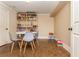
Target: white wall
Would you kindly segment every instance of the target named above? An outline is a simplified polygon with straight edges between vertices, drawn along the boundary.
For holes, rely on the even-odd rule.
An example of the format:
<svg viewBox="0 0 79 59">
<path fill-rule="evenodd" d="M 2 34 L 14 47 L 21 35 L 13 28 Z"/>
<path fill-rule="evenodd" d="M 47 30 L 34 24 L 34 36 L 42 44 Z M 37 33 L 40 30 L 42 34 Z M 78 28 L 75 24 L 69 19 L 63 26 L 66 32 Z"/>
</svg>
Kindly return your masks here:
<svg viewBox="0 0 79 59">
<path fill-rule="evenodd" d="M 49 32 L 53 32 L 54 34 L 54 20 L 52 16 L 51 18 L 49 14 L 38 14 L 38 28 L 39 34 L 39 38 L 47 39 L 48 38 L 48 34 Z"/>
</svg>

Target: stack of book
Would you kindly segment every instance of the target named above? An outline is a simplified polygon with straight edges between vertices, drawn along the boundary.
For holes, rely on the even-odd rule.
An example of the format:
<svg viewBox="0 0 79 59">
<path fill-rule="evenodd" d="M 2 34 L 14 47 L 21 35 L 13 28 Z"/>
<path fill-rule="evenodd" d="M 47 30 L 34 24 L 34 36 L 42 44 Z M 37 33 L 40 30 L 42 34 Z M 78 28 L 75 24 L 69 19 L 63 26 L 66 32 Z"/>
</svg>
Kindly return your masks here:
<svg viewBox="0 0 79 59">
<path fill-rule="evenodd" d="M 61 40 L 57 40 L 57 46 L 63 46 L 63 41 Z"/>
</svg>

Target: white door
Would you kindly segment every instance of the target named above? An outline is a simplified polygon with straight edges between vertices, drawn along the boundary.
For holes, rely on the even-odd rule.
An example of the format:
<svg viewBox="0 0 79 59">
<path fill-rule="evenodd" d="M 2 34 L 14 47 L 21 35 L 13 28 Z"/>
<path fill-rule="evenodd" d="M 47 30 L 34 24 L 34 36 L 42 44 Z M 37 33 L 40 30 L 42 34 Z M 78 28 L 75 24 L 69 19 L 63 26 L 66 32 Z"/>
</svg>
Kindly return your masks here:
<svg viewBox="0 0 79 59">
<path fill-rule="evenodd" d="M 78 56 L 79 58 L 79 2 L 77 1 L 75 1 L 72 3 L 73 7 L 73 56 L 77 57 Z"/>
<path fill-rule="evenodd" d="M 4 6 L 0 5 L 0 46 L 8 43 L 9 41 L 8 28 L 9 30 L 9 12 Z"/>
</svg>

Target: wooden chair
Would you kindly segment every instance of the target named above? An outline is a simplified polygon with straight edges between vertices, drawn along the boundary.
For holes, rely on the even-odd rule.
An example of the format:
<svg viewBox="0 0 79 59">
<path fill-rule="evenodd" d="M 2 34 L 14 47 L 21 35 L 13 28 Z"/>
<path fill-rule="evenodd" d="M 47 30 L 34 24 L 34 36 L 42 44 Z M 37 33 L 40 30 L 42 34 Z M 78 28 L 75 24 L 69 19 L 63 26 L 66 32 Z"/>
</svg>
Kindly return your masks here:
<svg viewBox="0 0 79 59">
<path fill-rule="evenodd" d="M 27 45 L 28 41 L 30 43 L 33 53 L 35 52 L 34 48 L 36 48 L 34 42 L 33 38 L 34 39 L 33 33 L 29 32 L 28 31 L 25 35 L 21 44 L 21 48 L 22 50 L 23 41 L 25 41 L 23 53 L 24 55 L 26 50 Z M 20 49 L 20 51 L 21 51 L 21 50 Z"/>
<path fill-rule="evenodd" d="M 35 48 L 34 50 L 35 46 L 34 41 L 30 41 L 30 42 L 25 41 L 24 47 L 23 54 L 25 54 L 26 48 L 28 43 L 30 43 L 32 50 L 33 54 L 35 52 Z"/>
<path fill-rule="evenodd" d="M 34 42 L 36 47 L 40 46 L 39 45 L 38 38 L 38 32 L 32 32 L 34 36 Z"/>
<path fill-rule="evenodd" d="M 36 48 L 39 47 L 39 43 L 38 39 L 35 38 L 34 41 Z"/>
<path fill-rule="evenodd" d="M 11 54 L 12 54 L 15 43 L 18 43 L 19 47 L 20 47 L 21 44 L 19 39 L 16 38 L 18 37 L 12 37 L 11 33 L 9 33 L 10 39 L 12 41 L 11 50 Z"/>
</svg>

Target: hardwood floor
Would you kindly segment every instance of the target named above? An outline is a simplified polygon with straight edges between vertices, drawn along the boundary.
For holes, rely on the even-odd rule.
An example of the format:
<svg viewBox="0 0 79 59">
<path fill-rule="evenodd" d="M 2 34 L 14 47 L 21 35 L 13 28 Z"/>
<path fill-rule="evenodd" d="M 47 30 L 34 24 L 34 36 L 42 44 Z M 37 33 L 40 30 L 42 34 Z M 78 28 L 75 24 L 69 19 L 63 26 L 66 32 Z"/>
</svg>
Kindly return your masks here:
<svg viewBox="0 0 79 59">
<path fill-rule="evenodd" d="M 12 55 L 10 52 L 10 45 L 12 44 L 8 44 L 4 46 L 0 47 L 0 57 L 69 57 L 70 55 L 71 54 L 62 47 L 56 47 L 55 43 L 51 42 L 53 43 L 48 42 L 48 40 L 39 40 L 39 47 L 35 49 L 35 53 L 33 55 L 31 48 L 29 47 L 27 47 L 25 55 L 19 53 L 19 48 L 17 44 L 16 45 L 14 48 L 13 53 Z"/>
</svg>

